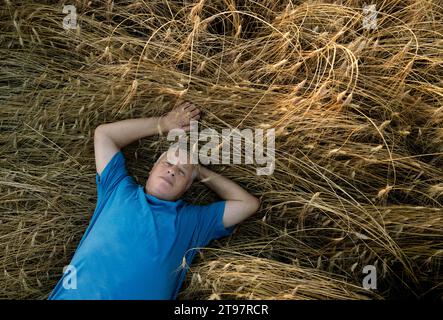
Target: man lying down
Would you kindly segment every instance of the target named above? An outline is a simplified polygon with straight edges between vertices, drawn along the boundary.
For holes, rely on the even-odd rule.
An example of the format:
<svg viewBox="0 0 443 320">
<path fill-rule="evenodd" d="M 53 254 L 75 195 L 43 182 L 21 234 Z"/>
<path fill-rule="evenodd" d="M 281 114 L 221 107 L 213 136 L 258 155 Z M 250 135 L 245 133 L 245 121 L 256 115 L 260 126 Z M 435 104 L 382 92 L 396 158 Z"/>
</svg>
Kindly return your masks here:
<svg viewBox="0 0 443 320">
<path fill-rule="evenodd" d="M 145 186 L 137 184 L 132 176 L 128 175 L 122 148 L 139 139 L 159 133 L 166 133 L 177 127 L 189 132 L 191 120 L 197 121 L 200 117 L 200 110 L 192 103 L 184 102 L 165 115 L 158 117 L 131 119 L 100 125 L 95 129 L 94 136 L 97 194 L 97 204 L 89 225 L 63 275 L 49 296 L 48 300 L 71 299 L 158 299 L 176 299 L 188 269 L 196 252 L 190 248 L 206 246 L 211 240 L 230 235 L 236 225 L 256 213 L 260 205 L 259 200 L 234 182 L 204 167 L 185 160 L 169 161 L 166 153 L 161 155 L 151 170 Z M 206 205 L 192 205 L 179 198 L 191 187 L 193 180 L 198 179 L 217 194 L 222 200 Z"/>
</svg>

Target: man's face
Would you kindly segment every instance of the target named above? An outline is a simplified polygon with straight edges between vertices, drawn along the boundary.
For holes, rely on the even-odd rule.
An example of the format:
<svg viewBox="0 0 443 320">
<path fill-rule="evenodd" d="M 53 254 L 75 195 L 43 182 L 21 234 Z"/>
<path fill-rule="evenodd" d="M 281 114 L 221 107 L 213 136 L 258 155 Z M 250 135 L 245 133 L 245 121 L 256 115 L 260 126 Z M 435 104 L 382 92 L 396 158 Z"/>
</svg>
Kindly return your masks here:
<svg viewBox="0 0 443 320">
<path fill-rule="evenodd" d="M 188 162 L 179 160 L 174 163 L 168 160 L 167 154 L 165 153 L 153 167 L 146 183 L 146 193 L 150 194 L 162 200 L 174 201 L 181 197 L 185 193 L 192 183 L 193 165 Z M 176 155 L 178 155 L 177 151 Z"/>
</svg>

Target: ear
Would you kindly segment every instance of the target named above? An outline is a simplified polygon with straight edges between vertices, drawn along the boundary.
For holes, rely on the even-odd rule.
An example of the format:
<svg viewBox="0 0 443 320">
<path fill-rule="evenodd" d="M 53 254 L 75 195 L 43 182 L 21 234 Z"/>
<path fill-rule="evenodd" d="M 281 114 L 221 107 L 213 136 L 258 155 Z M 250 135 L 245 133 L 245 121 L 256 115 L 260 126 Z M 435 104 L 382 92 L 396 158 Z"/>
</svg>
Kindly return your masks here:
<svg viewBox="0 0 443 320">
<path fill-rule="evenodd" d="M 195 179 L 191 178 L 186 187 L 186 191 L 189 190 L 194 181 L 194 180 Z"/>
</svg>

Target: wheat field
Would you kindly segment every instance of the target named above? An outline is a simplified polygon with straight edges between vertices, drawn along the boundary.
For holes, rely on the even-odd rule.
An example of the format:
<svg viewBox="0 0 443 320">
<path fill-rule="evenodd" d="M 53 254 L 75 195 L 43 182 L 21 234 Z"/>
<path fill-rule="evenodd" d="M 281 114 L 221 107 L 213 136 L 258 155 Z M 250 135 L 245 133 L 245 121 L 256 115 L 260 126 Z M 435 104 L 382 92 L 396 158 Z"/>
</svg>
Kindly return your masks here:
<svg viewBox="0 0 443 320">
<path fill-rule="evenodd" d="M 184 98 L 202 107 L 201 128 L 275 129 L 275 169 L 272 175 L 257 175 L 254 164 L 214 165 L 210 168 L 234 180 L 261 200 L 260 212 L 243 222 L 230 237 L 219 239 L 200 251 L 193 262 L 178 299 L 358 299 L 443 299 L 443 0 L 378 1 L 253 1 L 223 0 L 179 1 L 73 1 L 77 15 L 75 28 L 64 29 L 64 1 L 4 1 L 0 6 L 0 153 L 0 299 L 46 299 L 69 262 L 94 211 L 96 196 L 93 131 L 99 124 L 131 118 L 162 115 Z M 168 144 L 165 135 L 140 140 L 124 149 L 129 171 L 140 184 L 146 181 L 150 167 Z M 198 182 L 184 200 L 200 203 L 213 201 L 215 196 Z M 362 284 L 368 264 L 377 270 L 377 289 L 365 289 Z M 376 8 L 376 20 L 367 10 L 369 4 Z"/>
</svg>

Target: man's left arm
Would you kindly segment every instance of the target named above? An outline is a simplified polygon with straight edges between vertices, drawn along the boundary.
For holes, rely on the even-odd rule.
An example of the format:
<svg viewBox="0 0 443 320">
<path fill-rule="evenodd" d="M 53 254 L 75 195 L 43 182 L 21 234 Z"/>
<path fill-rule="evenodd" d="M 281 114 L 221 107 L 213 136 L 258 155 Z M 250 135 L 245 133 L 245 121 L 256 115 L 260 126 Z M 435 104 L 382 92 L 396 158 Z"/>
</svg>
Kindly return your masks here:
<svg viewBox="0 0 443 320">
<path fill-rule="evenodd" d="M 223 218 L 223 224 L 226 229 L 241 222 L 258 211 L 260 204 L 260 200 L 249 193 L 235 182 L 221 175 L 216 173 L 205 167 L 198 165 L 198 179 L 209 188 L 215 192 L 219 197 L 226 201 L 226 203 Z"/>
</svg>

